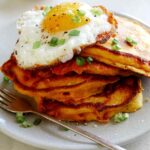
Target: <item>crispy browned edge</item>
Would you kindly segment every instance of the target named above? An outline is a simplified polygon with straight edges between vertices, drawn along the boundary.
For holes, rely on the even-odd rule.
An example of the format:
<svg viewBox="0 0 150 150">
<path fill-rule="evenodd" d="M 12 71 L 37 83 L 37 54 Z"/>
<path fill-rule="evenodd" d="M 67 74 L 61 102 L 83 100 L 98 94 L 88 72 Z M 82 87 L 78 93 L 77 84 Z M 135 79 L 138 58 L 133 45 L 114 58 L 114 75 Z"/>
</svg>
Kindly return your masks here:
<svg viewBox="0 0 150 150">
<path fill-rule="evenodd" d="M 113 111 L 114 109 L 116 113 L 121 111 L 122 110 L 124 112 L 128 111 L 128 104 L 132 103 L 132 101 L 136 95 L 137 96 L 142 91 L 141 80 L 134 76 L 130 77 L 129 77 L 120 81 L 113 86 L 107 87 L 108 89 L 109 90 L 105 93 L 106 97 L 114 91 L 122 87 L 122 84 L 129 84 L 129 88 L 131 84 L 131 86 L 133 90 L 131 90 L 131 94 L 130 98 L 125 98 L 125 99 L 121 104 L 117 105 L 108 105 L 94 104 L 90 103 L 77 105 L 64 105 L 63 103 L 49 100 L 47 99 L 42 98 L 39 103 L 41 104 L 37 106 L 41 107 L 39 108 L 38 108 L 40 112 L 48 113 L 50 116 L 51 112 L 56 118 L 64 120 L 62 118 L 58 116 L 60 114 L 58 113 L 57 115 L 57 109 L 61 108 L 62 107 L 74 109 L 78 109 L 83 107 L 87 107 L 92 109 L 95 114 L 95 118 L 98 118 L 95 120 L 102 122 L 100 123 L 105 123 L 109 121 L 114 114 Z M 88 120 L 85 119 L 88 119 L 85 113 L 85 118 L 80 120 L 77 121 L 79 122 L 83 122 Z M 73 117 L 71 121 L 76 121 Z M 137 110 L 132 110 L 132 112 L 136 111 Z M 83 116 L 84 118 L 84 114 L 80 114 Z M 137 108 L 138 110 L 141 106 Z M 125 109 L 122 108 L 126 107 L 125 108 Z M 44 105 L 45 102 L 45 107 Z M 133 81 L 133 85 L 132 83 Z M 129 112 L 131 112 L 130 110 Z M 90 121 L 92 121 L 91 119 Z M 48 105 L 49 104 L 51 105 Z"/>
<path fill-rule="evenodd" d="M 108 98 L 110 97 L 108 96 L 112 94 L 119 89 L 122 89 L 123 85 L 124 86 L 128 87 L 127 86 L 133 90 L 130 90 L 131 97 L 128 99 L 125 98 L 125 102 L 124 100 L 123 103 L 115 105 L 110 105 L 108 100 L 107 102 L 106 100 L 106 105 L 105 102 L 103 103 L 82 103 L 82 98 L 81 101 L 79 103 L 75 104 L 68 103 L 67 105 L 67 103 L 65 104 L 61 102 L 57 101 L 59 103 L 63 105 L 74 107 L 82 106 L 87 105 L 91 105 L 95 106 L 99 108 L 99 111 L 103 111 L 101 110 L 108 108 L 116 107 L 126 104 L 131 101 L 134 96 L 138 93 L 139 93 L 143 90 L 141 81 L 138 77 L 132 76 L 128 77 L 123 78 L 116 82 L 111 84 L 106 85 L 106 87 L 105 87 L 103 92 L 98 94 L 94 95 L 94 97 L 104 96 Z M 53 102 L 54 101 L 49 99 L 43 98 L 44 99 L 47 101 Z M 54 102 L 56 102 L 55 100 Z"/>
<path fill-rule="evenodd" d="M 82 56 L 88 56 L 91 54 L 86 54 L 86 49 L 91 48 L 95 48 L 100 51 L 105 51 L 107 53 L 104 57 L 98 54 L 99 55 L 94 54 L 90 57 L 92 57 L 98 61 L 105 63 L 109 65 L 123 69 L 128 70 L 141 74 L 145 76 L 150 77 L 150 61 L 145 60 L 147 59 L 142 59 L 138 56 L 133 56 L 132 54 L 126 53 L 119 51 L 114 51 L 108 48 L 102 46 L 101 44 L 97 43 L 96 45 L 87 47 L 86 48 L 82 50 L 81 55 Z M 133 61 L 132 64 L 128 64 L 128 59 L 132 60 Z M 117 57 L 117 59 L 119 59 L 118 63 L 113 57 Z M 110 58 L 112 59 L 108 58 L 108 56 L 112 56 L 112 55 L 114 56 Z M 136 65 L 138 65 L 138 67 L 135 67 L 134 64 Z M 125 63 L 122 62 L 127 62 Z M 136 61 L 136 64 L 135 63 Z"/>
</svg>

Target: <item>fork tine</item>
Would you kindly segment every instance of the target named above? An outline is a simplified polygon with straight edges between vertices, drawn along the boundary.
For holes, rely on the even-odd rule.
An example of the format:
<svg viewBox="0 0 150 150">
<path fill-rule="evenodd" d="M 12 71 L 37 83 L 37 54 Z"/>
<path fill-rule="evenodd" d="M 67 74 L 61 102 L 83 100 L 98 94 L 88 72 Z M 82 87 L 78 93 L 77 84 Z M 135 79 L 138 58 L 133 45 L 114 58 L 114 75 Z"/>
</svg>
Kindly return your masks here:
<svg viewBox="0 0 150 150">
<path fill-rule="evenodd" d="M 1 108 L 5 110 L 9 110 L 8 105 L 7 105 L 0 101 L 0 108 Z"/>
<path fill-rule="evenodd" d="M 10 103 L 11 101 L 12 103 L 12 98 L 7 95 L 3 92 L 0 91 L 0 97 L 1 97 L 6 100 L 6 101 Z"/>
<path fill-rule="evenodd" d="M 8 107 L 5 105 L 0 103 L 0 108 L 7 110 L 8 110 Z"/>
<path fill-rule="evenodd" d="M 2 97 L 0 97 L 0 106 L 2 104 L 8 106 L 9 102 L 7 101 Z"/>
<path fill-rule="evenodd" d="M 8 91 L 4 89 L 2 90 L 0 87 L 0 95 L 3 97 L 7 97 L 7 101 L 11 102 L 12 100 L 13 99 L 17 99 L 15 97 L 11 96 L 10 91 L 8 94 Z"/>
<path fill-rule="evenodd" d="M 10 98 L 8 100 L 8 97 L 4 95 L 4 94 L 0 92 L 0 102 L 7 104 L 7 105 L 11 103 L 11 100 L 9 100 Z"/>
<path fill-rule="evenodd" d="M 14 99 L 16 99 L 16 96 L 8 90 L 6 89 L 4 89 L 0 88 L 1 91 L 10 97 Z"/>
</svg>

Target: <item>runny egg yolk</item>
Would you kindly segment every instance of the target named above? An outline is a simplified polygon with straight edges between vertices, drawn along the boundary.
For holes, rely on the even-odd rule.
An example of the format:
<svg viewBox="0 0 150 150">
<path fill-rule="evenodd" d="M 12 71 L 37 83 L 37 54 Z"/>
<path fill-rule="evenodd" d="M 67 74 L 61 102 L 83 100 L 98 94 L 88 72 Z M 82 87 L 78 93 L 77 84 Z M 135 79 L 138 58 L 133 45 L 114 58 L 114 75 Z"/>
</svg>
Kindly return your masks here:
<svg viewBox="0 0 150 150">
<path fill-rule="evenodd" d="M 80 4 L 76 3 L 64 3 L 59 5 L 58 5 L 52 8 L 47 14 L 44 19 L 42 23 L 42 26 L 43 30 L 49 33 L 55 33 L 60 32 L 77 28 L 82 26 L 88 23 L 90 20 L 89 18 L 85 16 L 84 12 L 80 10 Z"/>
</svg>

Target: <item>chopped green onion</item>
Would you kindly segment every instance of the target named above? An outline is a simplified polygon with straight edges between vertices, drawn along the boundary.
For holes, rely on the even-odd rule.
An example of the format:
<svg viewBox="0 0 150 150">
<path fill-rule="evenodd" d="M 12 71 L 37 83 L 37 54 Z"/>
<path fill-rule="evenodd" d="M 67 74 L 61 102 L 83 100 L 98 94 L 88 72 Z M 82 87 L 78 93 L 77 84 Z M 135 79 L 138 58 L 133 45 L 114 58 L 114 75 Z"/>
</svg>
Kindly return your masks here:
<svg viewBox="0 0 150 150">
<path fill-rule="evenodd" d="M 57 43 L 59 45 L 63 45 L 65 43 L 65 39 L 59 39 Z"/>
<path fill-rule="evenodd" d="M 19 125 L 22 126 L 20 127 L 27 128 L 32 127 L 32 124 L 26 121 L 25 121 Z"/>
<path fill-rule="evenodd" d="M 137 44 L 137 42 L 130 37 L 126 37 L 125 41 L 131 46 L 136 46 Z"/>
<path fill-rule="evenodd" d="M 78 30 L 73 30 L 69 32 L 69 36 L 78 36 L 80 33 L 80 31 Z"/>
<path fill-rule="evenodd" d="M 19 112 L 17 113 L 16 114 L 16 122 L 20 124 L 24 122 L 25 120 L 26 122 L 26 119 L 24 115 L 22 114 L 24 113 Z"/>
<path fill-rule="evenodd" d="M 37 126 L 38 125 L 42 122 L 42 119 L 40 118 L 36 118 L 33 123 L 33 124 Z"/>
<path fill-rule="evenodd" d="M 3 78 L 3 81 L 8 82 L 9 82 L 9 80 L 5 75 Z"/>
<path fill-rule="evenodd" d="M 112 41 L 112 45 L 116 45 L 120 43 L 119 42 L 118 40 L 114 38 Z"/>
<path fill-rule="evenodd" d="M 119 41 L 118 40 L 114 38 L 112 41 L 111 46 L 112 46 L 112 50 L 120 50 L 121 48 L 119 44 Z"/>
<path fill-rule="evenodd" d="M 58 39 L 57 37 L 53 37 L 49 43 L 49 45 L 54 47 L 58 45 L 63 45 L 64 44 L 66 40 L 64 39 Z"/>
<path fill-rule="evenodd" d="M 74 16 L 72 19 L 73 22 L 76 23 L 80 23 L 81 21 L 80 17 L 78 16 Z"/>
<path fill-rule="evenodd" d="M 58 38 L 56 37 L 52 37 L 52 38 L 49 43 L 49 45 L 54 47 L 58 45 Z"/>
<path fill-rule="evenodd" d="M 85 63 L 85 59 L 82 57 L 77 57 L 76 60 L 76 64 L 79 66 L 83 66 Z"/>
<path fill-rule="evenodd" d="M 65 131 L 69 131 L 69 129 L 64 127 L 63 130 Z"/>
<path fill-rule="evenodd" d="M 115 123 L 119 123 L 128 119 L 129 118 L 129 114 L 127 113 L 120 113 L 116 114 L 113 118 L 113 120 Z"/>
<path fill-rule="evenodd" d="M 42 13 L 43 17 L 44 15 L 45 17 L 52 8 L 52 6 L 47 6 L 46 8 L 45 6 L 44 12 Z"/>
<path fill-rule="evenodd" d="M 92 63 L 93 59 L 93 58 L 89 56 L 88 58 L 87 56 L 87 61 L 90 65 Z"/>
<path fill-rule="evenodd" d="M 96 16 L 100 16 L 103 12 L 98 8 L 92 8 L 91 11 L 92 14 L 96 17 Z"/>
<path fill-rule="evenodd" d="M 27 128 L 33 126 L 31 124 L 27 122 L 25 116 L 24 117 L 23 113 L 19 112 L 17 113 L 16 114 L 16 122 L 20 124 L 21 127 Z"/>
<path fill-rule="evenodd" d="M 82 10 L 77 10 L 78 15 L 80 16 L 84 16 L 85 14 L 86 13 Z"/>
<path fill-rule="evenodd" d="M 41 46 L 41 42 L 39 41 L 35 41 L 33 44 L 33 49 L 36 49 L 40 47 Z"/>
<path fill-rule="evenodd" d="M 115 44 L 116 45 L 112 45 L 112 50 L 120 50 L 121 48 L 119 45 Z"/>
<path fill-rule="evenodd" d="M 41 118 L 36 118 L 33 122 L 33 124 L 27 121 L 26 117 L 22 114 L 24 113 L 19 112 L 17 113 L 16 114 L 16 121 L 19 125 L 20 124 L 21 127 L 26 128 L 32 127 L 33 125 L 37 126 L 38 125 L 42 122 Z"/>
<path fill-rule="evenodd" d="M 60 127 L 60 130 L 65 131 L 69 131 L 69 129 L 65 127 Z"/>
</svg>

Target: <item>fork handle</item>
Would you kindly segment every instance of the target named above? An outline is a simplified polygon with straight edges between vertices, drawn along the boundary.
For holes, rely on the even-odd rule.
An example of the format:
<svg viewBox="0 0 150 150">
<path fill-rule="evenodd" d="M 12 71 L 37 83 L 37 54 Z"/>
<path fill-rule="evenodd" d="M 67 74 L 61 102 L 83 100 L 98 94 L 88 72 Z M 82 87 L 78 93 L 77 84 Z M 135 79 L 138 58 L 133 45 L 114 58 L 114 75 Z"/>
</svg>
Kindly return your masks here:
<svg viewBox="0 0 150 150">
<path fill-rule="evenodd" d="M 65 123 L 61 121 L 59 121 L 51 117 L 44 114 L 43 114 L 36 112 L 32 112 L 35 114 L 41 116 L 41 117 L 46 119 L 50 121 L 66 128 L 85 137 L 91 140 L 100 145 L 110 149 L 111 150 L 127 150 L 115 144 L 111 143 L 111 142 L 100 137 L 93 134 L 82 129 L 78 127 L 74 127 Z"/>
</svg>

